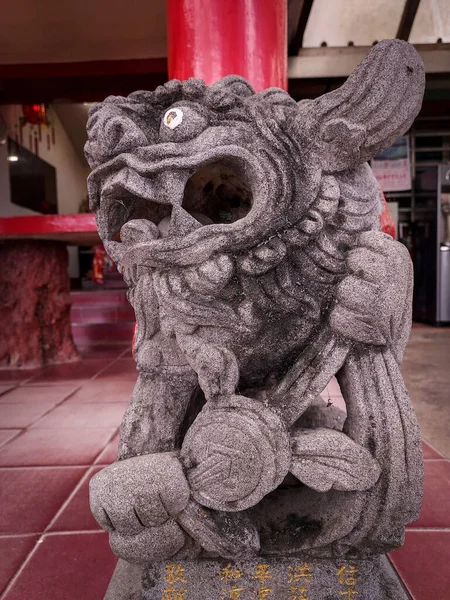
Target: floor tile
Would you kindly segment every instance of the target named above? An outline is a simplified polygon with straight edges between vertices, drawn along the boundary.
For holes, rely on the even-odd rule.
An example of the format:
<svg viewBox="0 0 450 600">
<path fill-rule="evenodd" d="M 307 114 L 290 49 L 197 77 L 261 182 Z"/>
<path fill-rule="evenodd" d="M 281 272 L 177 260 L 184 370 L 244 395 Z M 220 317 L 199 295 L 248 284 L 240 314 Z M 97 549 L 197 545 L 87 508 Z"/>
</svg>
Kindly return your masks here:
<svg viewBox="0 0 450 600">
<path fill-rule="evenodd" d="M 338 383 L 335 377 L 333 377 L 329 382 L 326 387 L 327 391 L 329 392 L 331 396 L 340 396 L 342 395 L 339 384 Z"/>
<path fill-rule="evenodd" d="M 55 365 L 47 367 L 38 375 L 31 380 L 31 385 L 59 385 L 65 382 L 81 381 L 90 379 L 106 367 L 111 364 L 112 359 L 94 359 L 92 360 L 84 360 L 72 363 Z"/>
<path fill-rule="evenodd" d="M 33 373 L 32 371 L 24 369 L 0 369 L 0 384 L 3 385 L 19 383 L 24 381 L 32 377 Z"/>
<path fill-rule="evenodd" d="M 22 430 L 18 429 L 7 429 L 3 430 L 0 430 L 0 448 L 4 445 L 10 440 L 16 436 Z"/>
<path fill-rule="evenodd" d="M 0 466 L 36 466 L 69 465 L 90 465 L 105 447 L 115 432 L 117 428 L 92 428 L 87 431 L 83 431 L 67 428 L 69 429 L 30 429 L 10 442 L 0 449 Z"/>
<path fill-rule="evenodd" d="M 5 596 L 3 600 L 102 600 L 115 567 L 117 560 L 109 548 L 108 537 L 106 533 L 96 533 L 56 534 L 46 535 L 26 564 L 18 578 Z"/>
<path fill-rule="evenodd" d="M 420 516 L 418 520 L 408 526 L 414 528 L 422 527 L 450 527 L 450 461 L 444 460 L 431 460 L 424 463 L 425 478 L 424 485 L 424 496 Z"/>
<path fill-rule="evenodd" d="M 43 532 L 86 471 L 85 467 L 61 467 L 57 468 L 34 468 L 0 469 L 0 534 L 38 533 Z"/>
<path fill-rule="evenodd" d="M 0 384 L 0 400 L 1 402 L 2 395 L 9 391 L 10 390 L 14 389 L 14 385 L 4 385 Z"/>
<path fill-rule="evenodd" d="M 30 551 L 31 551 L 39 537 L 38 535 L 25 535 L 27 536 L 7 537 L 0 537 L 0 595 L 21 565 Z"/>
<path fill-rule="evenodd" d="M 0 403 L 0 426 L 4 428 L 23 428 L 27 427 L 37 420 L 38 418 L 54 408 L 54 404 L 50 403 L 40 403 L 16 403 L 10 404 L 4 403 Z"/>
<path fill-rule="evenodd" d="M 51 412 L 34 424 L 31 429 L 77 428 L 85 429 L 103 427 L 119 427 L 128 404 L 116 402 L 114 403 L 99 403 L 95 404 L 81 403 L 65 403 L 51 411 Z"/>
<path fill-rule="evenodd" d="M 99 379 L 107 379 L 111 381 L 136 381 L 138 374 L 135 363 L 134 359 L 127 358 L 125 359 L 120 359 L 115 362 L 109 367 L 102 372 L 96 377 Z"/>
<path fill-rule="evenodd" d="M 83 382 L 66 385 L 47 385 L 49 386 L 27 384 L 17 387 L 0 397 L 0 403 L 27 403 L 34 402 L 32 403 L 47 402 L 55 405 L 61 402 L 71 394 Z"/>
<path fill-rule="evenodd" d="M 450 328 L 442 327 L 442 328 L 427 326 L 413 329 L 409 338 L 401 368 L 402 374 L 413 404 L 420 426 L 423 437 L 439 452 L 450 458 L 450 405 L 448 401 L 449 381 L 449 366 Z"/>
<path fill-rule="evenodd" d="M 118 451 L 119 437 L 119 432 L 112 440 L 111 440 L 95 462 L 99 464 L 105 465 L 110 464 L 116 460 Z"/>
<path fill-rule="evenodd" d="M 89 505 L 89 482 L 93 475 L 105 467 L 101 466 L 97 466 L 90 469 L 85 475 L 75 491 L 67 505 L 63 508 L 60 514 L 54 522 L 47 531 L 84 531 L 101 529 L 92 515 Z"/>
<path fill-rule="evenodd" d="M 132 348 L 128 347 L 127 350 L 126 350 L 121 354 L 121 358 L 133 358 L 133 353 Z"/>
<path fill-rule="evenodd" d="M 129 402 L 135 385 L 134 381 L 111 381 L 105 378 L 97 378 L 84 383 L 82 386 L 74 395 L 69 398 L 65 404 L 80 403 L 102 403 Z"/>
<path fill-rule="evenodd" d="M 435 450 L 428 444 L 424 441 L 423 444 L 423 449 L 424 459 L 440 459 L 445 458 Z"/>
<path fill-rule="evenodd" d="M 128 344 L 89 344 L 91 345 L 78 344 L 77 348 L 81 357 L 85 359 L 97 359 L 110 358 L 115 359 L 122 355 L 128 348 Z"/>
<path fill-rule="evenodd" d="M 450 555 L 450 531 L 421 531 L 407 530 L 405 545 L 401 548 L 390 554 L 390 558 L 404 583 L 414 600 L 445 600 L 450 598 L 450 571 L 449 567 Z"/>
</svg>

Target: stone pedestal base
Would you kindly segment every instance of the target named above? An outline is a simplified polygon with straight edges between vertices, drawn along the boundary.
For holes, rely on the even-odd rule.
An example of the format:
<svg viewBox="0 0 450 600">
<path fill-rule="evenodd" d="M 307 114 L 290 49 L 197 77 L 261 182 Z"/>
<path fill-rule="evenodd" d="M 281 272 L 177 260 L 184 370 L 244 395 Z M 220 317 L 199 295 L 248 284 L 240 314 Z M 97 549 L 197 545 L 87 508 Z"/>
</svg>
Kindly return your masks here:
<svg viewBox="0 0 450 600">
<path fill-rule="evenodd" d="M 219 559 L 157 563 L 143 568 L 120 561 L 106 595 L 105 600 L 302 600 L 407 600 L 411 597 L 406 592 L 386 557 L 382 556 L 373 559 L 351 561 L 334 559 L 270 558 L 232 563 Z"/>
<path fill-rule="evenodd" d="M 54 242 L 10 240 L 0 243 L 0 367 L 39 367 L 48 364 L 78 360 L 78 354 L 72 338 L 70 316 L 71 305 L 67 250 L 65 244 Z"/>
</svg>

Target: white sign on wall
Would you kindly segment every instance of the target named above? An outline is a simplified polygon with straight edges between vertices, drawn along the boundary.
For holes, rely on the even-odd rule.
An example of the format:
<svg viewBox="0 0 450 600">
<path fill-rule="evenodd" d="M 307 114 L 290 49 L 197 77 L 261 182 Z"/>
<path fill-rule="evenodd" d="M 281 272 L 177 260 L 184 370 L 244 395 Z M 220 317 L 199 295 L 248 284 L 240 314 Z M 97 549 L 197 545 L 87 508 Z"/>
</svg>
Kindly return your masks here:
<svg viewBox="0 0 450 600">
<path fill-rule="evenodd" d="M 401 191 L 410 190 L 412 186 L 411 181 L 410 152 L 409 139 L 408 135 L 400 138 L 390 147 L 375 157 L 371 162 L 371 166 L 374 174 L 384 192 Z"/>
</svg>

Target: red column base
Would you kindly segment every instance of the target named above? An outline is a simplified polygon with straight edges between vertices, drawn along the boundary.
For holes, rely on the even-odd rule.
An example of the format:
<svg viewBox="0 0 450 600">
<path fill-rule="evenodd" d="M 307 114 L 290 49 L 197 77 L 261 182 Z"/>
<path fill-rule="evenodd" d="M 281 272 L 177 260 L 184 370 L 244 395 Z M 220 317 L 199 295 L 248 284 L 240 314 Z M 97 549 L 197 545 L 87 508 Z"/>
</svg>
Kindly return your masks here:
<svg viewBox="0 0 450 600">
<path fill-rule="evenodd" d="M 79 356 L 72 337 L 70 315 L 71 302 L 67 251 L 65 245 L 57 242 L 46 242 L 10 240 L 0 243 L 0 367 L 38 367 L 50 364 L 78 360 Z"/>
</svg>

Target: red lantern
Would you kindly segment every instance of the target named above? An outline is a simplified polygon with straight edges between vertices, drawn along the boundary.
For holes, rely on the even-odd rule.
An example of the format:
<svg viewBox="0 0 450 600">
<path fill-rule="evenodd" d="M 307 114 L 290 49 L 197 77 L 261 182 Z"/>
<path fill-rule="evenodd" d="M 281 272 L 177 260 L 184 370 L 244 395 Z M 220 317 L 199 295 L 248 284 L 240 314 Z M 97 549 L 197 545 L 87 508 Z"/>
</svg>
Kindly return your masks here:
<svg viewBox="0 0 450 600">
<path fill-rule="evenodd" d="M 45 104 L 26 104 L 22 105 L 23 115 L 23 124 L 40 125 L 49 125 Z"/>
</svg>

